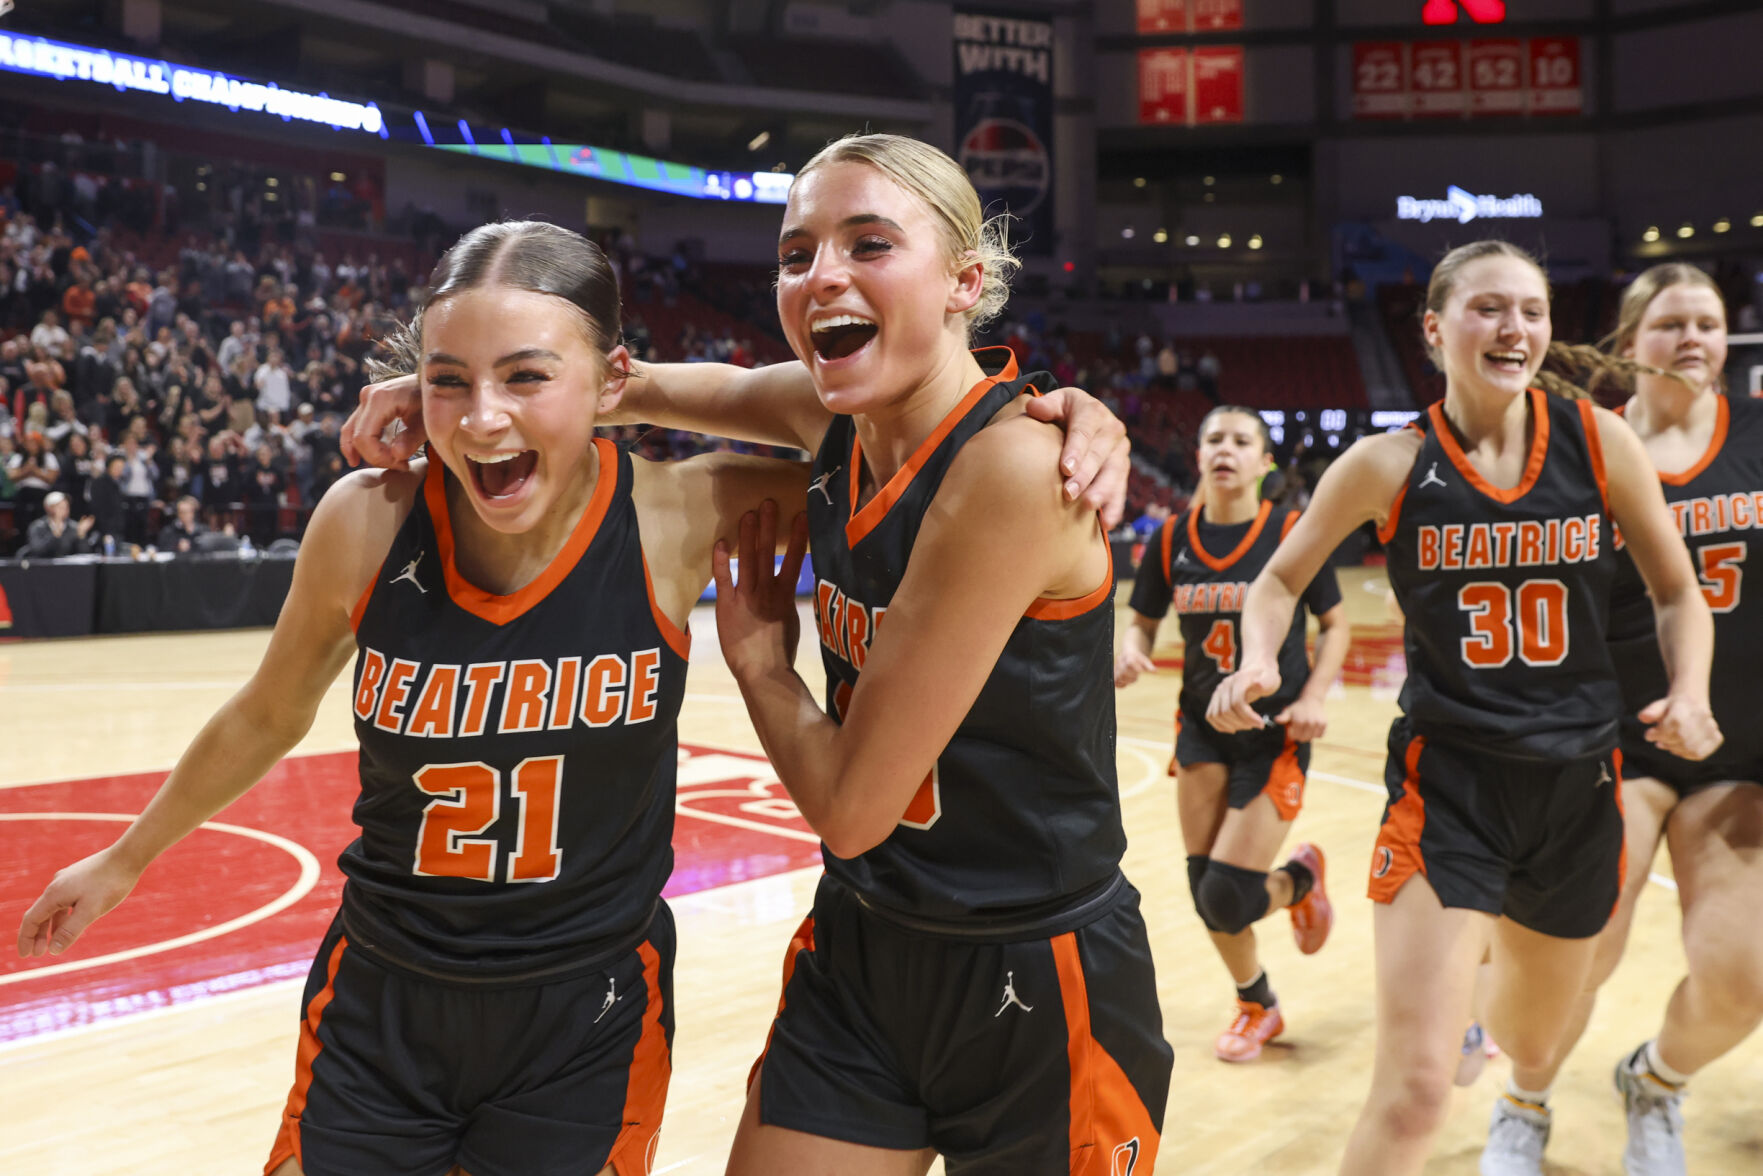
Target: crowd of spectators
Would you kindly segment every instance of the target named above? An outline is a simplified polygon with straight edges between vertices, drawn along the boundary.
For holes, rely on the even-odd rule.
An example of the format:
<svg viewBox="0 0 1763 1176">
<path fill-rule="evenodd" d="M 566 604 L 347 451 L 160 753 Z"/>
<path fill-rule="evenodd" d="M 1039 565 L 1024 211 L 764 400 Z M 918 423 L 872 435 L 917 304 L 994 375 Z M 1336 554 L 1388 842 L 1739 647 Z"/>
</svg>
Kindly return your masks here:
<svg viewBox="0 0 1763 1176">
<path fill-rule="evenodd" d="M 175 244 L 110 226 L 76 238 L 62 216 L 41 220 L 0 187 L 0 526 L 0 553 L 51 557 L 85 553 L 201 552 L 297 537 L 312 507 L 345 471 L 338 440 L 342 422 L 365 378 L 365 360 L 381 333 L 409 311 L 422 277 L 369 253 L 336 257 L 274 237 L 247 251 L 228 235 L 187 235 Z M 666 316 L 693 272 L 680 255 L 657 262 L 613 241 L 608 244 L 628 293 L 626 337 L 635 358 L 758 364 L 760 347 L 727 316 L 711 327 Z M 674 431 L 627 427 L 616 434 L 649 457 L 677 459 L 708 448 L 760 449 Z M 675 329 L 651 331 L 646 316 L 667 318 Z"/>
</svg>

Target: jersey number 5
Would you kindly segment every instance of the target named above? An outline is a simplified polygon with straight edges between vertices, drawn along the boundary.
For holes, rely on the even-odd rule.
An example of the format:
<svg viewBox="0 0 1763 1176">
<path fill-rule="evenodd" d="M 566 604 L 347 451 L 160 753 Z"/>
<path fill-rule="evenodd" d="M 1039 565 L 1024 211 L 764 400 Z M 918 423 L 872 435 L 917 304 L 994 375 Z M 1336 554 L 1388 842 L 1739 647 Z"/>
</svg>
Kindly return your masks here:
<svg viewBox="0 0 1763 1176">
<path fill-rule="evenodd" d="M 1707 546 L 1697 550 L 1700 567 L 1701 588 L 1711 611 L 1723 613 L 1730 612 L 1738 605 L 1740 598 L 1743 565 L 1747 554 L 1747 542 L 1740 542 Z"/>
<path fill-rule="evenodd" d="M 466 878 L 487 882 L 497 881 L 498 841 L 482 836 L 500 819 L 504 798 L 501 772 L 482 762 L 427 765 L 412 776 L 417 789 L 434 797 L 424 808 L 413 865 L 415 875 Z M 519 810 L 516 848 L 507 861 L 507 882 L 546 882 L 557 877 L 562 856 L 558 840 L 558 805 L 563 756 L 523 759 L 510 774 L 509 801 Z"/>
<path fill-rule="evenodd" d="M 1458 607 L 1469 614 L 1471 635 L 1459 641 L 1463 661 L 1478 669 L 1498 668 L 1510 663 L 1515 651 L 1526 665 L 1541 667 L 1558 665 L 1565 659 L 1569 646 L 1567 623 L 1567 587 L 1557 579 L 1527 580 L 1515 589 L 1501 582 L 1474 582 L 1463 586 L 1458 592 Z"/>
<path fill-rule="evenodd" d="M 1228 620 L 1220 619 L 1214 621 L 1202 644 L 1202 650 L 1215 661 L 1220 673 L 1229 674 L 1234 672 L 1237 649 L 1233 623 Z"/>
</svg>

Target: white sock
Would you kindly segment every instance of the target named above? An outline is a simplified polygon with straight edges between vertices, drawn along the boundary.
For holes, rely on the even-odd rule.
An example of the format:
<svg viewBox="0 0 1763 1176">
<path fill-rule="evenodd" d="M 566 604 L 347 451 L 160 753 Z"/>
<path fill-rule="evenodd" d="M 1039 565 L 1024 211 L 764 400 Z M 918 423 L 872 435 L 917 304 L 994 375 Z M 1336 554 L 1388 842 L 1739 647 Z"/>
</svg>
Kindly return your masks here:
<svg viewBox="0 0 1763 1176">
<path fill-rule="evenodd" d="M 1688 1082 L 1690 1075 L 1682 1073 L 1670 1067 L 1662 1060 L 1656 1038 L 1646 1043 L 1641 1059 L 1645 1067 L 1651 1071 L 1654 1076 L 1674 1086 L 1682 1086 Z"/>
<path fill-rule="evenodd" d="M 1507 1094 L 1516 1101 L 1529 1104 L 1546 1109 L 1550 1091 L 1546 1089 L 1540 1091 L 1530 1091 L 1519 1087 L 1509 1078 L 1506 1084 Z"/>
</svg>

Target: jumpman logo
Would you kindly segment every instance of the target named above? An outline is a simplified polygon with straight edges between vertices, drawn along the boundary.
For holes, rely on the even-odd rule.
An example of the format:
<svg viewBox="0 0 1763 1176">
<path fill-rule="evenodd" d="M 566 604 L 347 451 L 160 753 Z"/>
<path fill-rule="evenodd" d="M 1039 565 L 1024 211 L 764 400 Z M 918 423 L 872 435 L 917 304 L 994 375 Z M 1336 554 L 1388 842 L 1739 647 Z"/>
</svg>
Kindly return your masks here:
<svg viewBox="0 0 1763 1176">
<path fill-rule="evenodd" d="M 841 466 L 815 478 L 809 488 L 810 492 L 820 492 L 828 505 L 832 505 L 832 500 L 827 486 L 830 481 L 842 468 Z"/>
<path fill-rule="evenodd" d="M 1432 462 L 1426 475 L 1420 485 L 1421 489 L 1431 485 L 1436 485 L 1442 488 L 1448 484 L 1437 474 L 1437 462 Z"/>
<path fill-rule="evenodd" d="M 621 998 L 616 995 L 616 979 L 610 976 L 608 990 L 603 999 L 603 1004 L 601 1010 L 594 1020 L 596 1024 L 609 1012 L 617 1001 Z"/>
<path fill-rule="evenodd" d="M 407 580 L 418 588 L 421 593 L 426 594 L 427 590 L 416 577 L 417 568 L 425 552 L 419 552 L 417 556 L 408 563 L 402 572 L 387 583 L 392 584 Z"/>
<path fill-rule="evenodd" d="M 1188 563 L 1188 553 L 1186 549 L 1182 547 L 1178 552 L 1173 562 L 1177 566 Z"/>
<path fill-rule="evenodd" d="M 1007 982 L 1002 997 L 1002 1002 L 998 1011 L 994 1014 L 994 1018 L 1000 1016 L 1005 1009 L 1014 1004 L 1021 1008 L 1026 1012 L 1032 1012 L 1032 1007 L 1025 1004 L 1015 992 L 1013 982 L 1013 970 L 1007 973 Z"/>
<path fill-rule="evenodd" d="M 1596 785 L 1599 787 L 1612 782 L 1612 777 L 1608 763 L 1599 762 L 1600 774 Z"/>
</svg>

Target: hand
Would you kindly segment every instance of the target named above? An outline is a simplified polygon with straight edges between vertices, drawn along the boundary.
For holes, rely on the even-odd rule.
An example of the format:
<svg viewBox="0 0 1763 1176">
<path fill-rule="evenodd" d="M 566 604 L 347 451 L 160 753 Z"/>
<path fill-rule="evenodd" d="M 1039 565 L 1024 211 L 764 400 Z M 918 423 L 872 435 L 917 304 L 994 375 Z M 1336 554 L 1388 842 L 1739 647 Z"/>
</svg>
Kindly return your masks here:
<svg viewBox="0 0 1763 1176">
<path fill-rule="evenodd" d="M 344 423 L 339 438 L 341 451 L 351 467 L 363 461 L 385 468 L 408 470 L 408 462 L 427 438 L 422 419 L 420 385 L 416 375 L 406 375 L 361 388 L 359 405 Z M 385 431 L 396 422 L 403 427 L 388 440 L 384 439 Z"/>
<path fill-rule="evenodd" d="M 1273 718 L 1273 722 L 1286 727 L 1288 737 L 1292 742 L 1303 743 L 1319 739 L 1326 733 L 1327 719 L 1325 704 L 1321 701 L 1300 697 Z"/>
<path fill-rule="evenodd" d="M 114 846 L 83 859 L 58 872 L 22 918 L 17 949 L 23 959 L 65 952 L 89 925 L 118 905 L 130 892 L 139 878 L 139 872 L 119 864 L 112 856 Z"/>
<path fill-rule="evenodd" d="M 1123 645 L 1116 659 L 1114 674 L 1114 683 L 1118 689 L 1131 684 L 1142 674 L 1157 673 L 1157 667 L 1148 654 L 1132 646 Z"/>
<path fill-rule="evenodd" d="M 1649 705 L 1638 712 L 1638 717 L 1647 727 L 1645 737 L 1649 743 L 1684 759 L 1701 760 L 1712 754 L 1723 742 L 1724 737 L 1713 717 L 1708 702 L 1670 695 Z"/>
<path fill-rule="evenodd" d="M 1252 702 L 1276 692 L 1280 684 L 1280 676 L 1275 666 L 1267 665 L 1245 668 L 1224 678 L 1215 689 L 1207 710 L 1206 718 L 1213 727 L 1222 732 L 1229 733 L 1260 729 L 1266 725 L 1266 718 L 1252 709 Z"/>
<path fill-rule="evenodd" d="M 91 530 L 95 524 L 95 516 L 85 516 L 80 519 L 77 524 L 77 532 L 80 538 L 85 538 Z"/>
<path fill-rule="evenodd" d="M 716 590 L 715 612 L 720 642 L 726 662 L 737 679 L 777 668 L 787 671 L 793 668 L 800 628 L 795 589 L 807 543 L 807 514 L 797 513 L 792 525 L 788 547 L 782 564 L 773 571 L 778 505 L 768 498 L 756 516 L 750 511 L 741 520 L 738 542 L 740 583 L 734 582 L 727 543 L 719 539 L 713 553 L 713 573 Z"/>
<path fill-rule="evenodd" d="M 1030 400 L 1026 413 L 1036 419 L 1061 425 L 1067 436 L 1060 458 L 1060 470 L 1066 480 L 1062 489 L 1067 500 L 1079 501 L 1101 512 L 1103 525 L 1110 531 L 1119 524 L 1124 514 L 1131 452 L 1124 425 L 1106 406 L 1080 389 L 1067 387 Z"/>
</svg>

